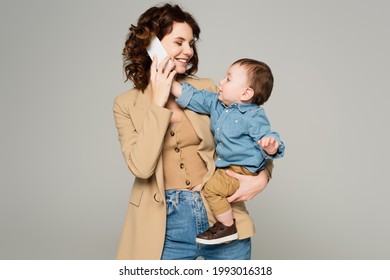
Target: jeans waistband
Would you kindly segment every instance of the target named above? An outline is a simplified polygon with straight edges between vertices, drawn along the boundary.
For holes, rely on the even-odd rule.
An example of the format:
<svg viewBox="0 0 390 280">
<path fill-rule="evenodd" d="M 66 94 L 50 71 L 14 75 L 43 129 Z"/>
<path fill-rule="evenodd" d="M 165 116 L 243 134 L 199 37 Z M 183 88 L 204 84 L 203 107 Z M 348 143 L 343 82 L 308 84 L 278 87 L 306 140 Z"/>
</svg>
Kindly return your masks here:
<svg viewBox="0 0 390 280">
<path fill-rule="evenodd" d="M 192 201 L 201 199 L 201 196 L 199 191 L 179 190 L 166 190 L 165 193 L 166 201 L 171 201 L 177 203 L 178 203 L 181 201 Z"/>
</svg>

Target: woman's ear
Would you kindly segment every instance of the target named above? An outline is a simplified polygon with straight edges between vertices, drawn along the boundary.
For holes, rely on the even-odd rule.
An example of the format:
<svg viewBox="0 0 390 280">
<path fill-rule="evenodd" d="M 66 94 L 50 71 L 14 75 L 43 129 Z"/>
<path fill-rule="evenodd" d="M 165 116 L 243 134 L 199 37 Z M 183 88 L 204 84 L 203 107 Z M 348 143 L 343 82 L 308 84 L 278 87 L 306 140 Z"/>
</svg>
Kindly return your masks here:
<svg viewBox="0 0 390 280">
<path fill-rule="evenodd" d="M 254 94 L 254 90 L 252 88 L 248 87 L 247 87 L 243 93 L 242 92 L 241 98 L 240 98 L 242 102 L 247 102 L 251 100 L 253 98 Z"/>
</svg>

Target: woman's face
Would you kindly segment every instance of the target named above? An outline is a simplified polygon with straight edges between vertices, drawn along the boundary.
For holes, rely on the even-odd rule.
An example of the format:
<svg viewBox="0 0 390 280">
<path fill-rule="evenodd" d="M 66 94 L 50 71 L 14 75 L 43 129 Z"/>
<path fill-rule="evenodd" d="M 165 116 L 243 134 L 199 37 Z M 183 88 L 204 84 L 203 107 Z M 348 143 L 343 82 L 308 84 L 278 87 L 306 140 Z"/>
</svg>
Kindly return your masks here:
<svg viewBox="0 0 390 280">
<path fill-rule="evenodd" d="M 175 65 L 175 69 L 178 74 L 184 74 L 187 68 L 188 63 L 192 57 L 194 53 L 193 46 L 195 41 L 194 41 L 192 28 L 186 23 L 173 22 L 172 32 L 166 35 L 162 38 L 161 42 L 169 56 L 173 58 Z"/>
</svg>

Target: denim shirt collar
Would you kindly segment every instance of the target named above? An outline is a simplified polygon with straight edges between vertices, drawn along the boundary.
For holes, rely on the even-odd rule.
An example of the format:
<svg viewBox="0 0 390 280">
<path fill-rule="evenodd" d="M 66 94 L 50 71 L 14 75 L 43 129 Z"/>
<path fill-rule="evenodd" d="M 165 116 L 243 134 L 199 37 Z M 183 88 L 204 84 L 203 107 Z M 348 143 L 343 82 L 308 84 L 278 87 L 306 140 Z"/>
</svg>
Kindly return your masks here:
<svg viewBox="0 0 390 280">
<path fill-rule="evenodd" d="M 229 109 L 230 108 L 236 108 L 242 113 L 244 113 L 249 110 L 254 109 L 260 107 L 256 104 L 240 104 L 235 102 L 229 106 L 226 106 L 223 102 L 222 104 L 225 108 Z"/>
</svg>

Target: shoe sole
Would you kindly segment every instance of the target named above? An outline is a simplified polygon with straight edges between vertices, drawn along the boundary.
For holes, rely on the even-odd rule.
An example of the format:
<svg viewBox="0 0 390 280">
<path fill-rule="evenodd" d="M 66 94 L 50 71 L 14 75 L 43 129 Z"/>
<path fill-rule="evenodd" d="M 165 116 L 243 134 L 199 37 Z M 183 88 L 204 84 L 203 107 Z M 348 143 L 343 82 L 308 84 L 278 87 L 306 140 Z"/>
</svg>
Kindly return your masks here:
<svg viewBox="0 0 390 280">
<path fill-rule="evenodd" d="M 234 234 L 220 238 L 216 239 L 212 239 L 212 240 L 196 238 L 196 242 L 202 244 L 210 245 L 219 244 L 234 240 L 238 239 L 238 234 L 236 233 Z"/>
</svg>

